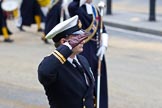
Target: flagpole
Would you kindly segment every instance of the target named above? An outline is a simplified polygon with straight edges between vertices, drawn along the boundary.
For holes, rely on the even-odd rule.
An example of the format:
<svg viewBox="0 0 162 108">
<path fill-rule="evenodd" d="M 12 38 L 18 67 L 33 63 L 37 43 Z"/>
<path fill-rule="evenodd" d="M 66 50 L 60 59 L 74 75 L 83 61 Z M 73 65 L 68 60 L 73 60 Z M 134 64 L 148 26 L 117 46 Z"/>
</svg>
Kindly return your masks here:
<svg viewBox="0 0 162 108">
<path fill-rule="evenodd" d="M 97 79 L 97 108 L 99 108 L 100 104 L 100 88 L 101 74 L 101 60 L 102 60 L 101 56 L 99 56 L 98 63 L 98 69 L 97 72 L 98 72 L 97 76 L 98 74 Z M 100 36 L 99 42 L 101 40 L 101 36 L 103 31 L 103 24 L 102 20 L 103 14 L 103 10 L 105 6 L 105 3 L 102 1 L 100 1 L 98 5 L 98 6 L 100 10 L 100 34 L 99 32 Z"/>
</svg>

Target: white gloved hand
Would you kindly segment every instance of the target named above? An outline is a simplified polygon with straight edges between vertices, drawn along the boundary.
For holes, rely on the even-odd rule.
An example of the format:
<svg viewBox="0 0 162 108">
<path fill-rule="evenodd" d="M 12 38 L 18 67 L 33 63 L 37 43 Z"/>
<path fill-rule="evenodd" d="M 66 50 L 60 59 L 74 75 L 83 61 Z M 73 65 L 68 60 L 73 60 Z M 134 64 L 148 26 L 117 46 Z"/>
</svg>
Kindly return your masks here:
<svg viewBox="0 0 162 108">
<path fill-rule="evenodd" d="M 97 55 L 100 59 L 102 62 L 103 57 L 108 46 L 108 39 L 109 37 L 107 33 L 102 33 L 101 38 L 101 45 L 99 49 L 98 50 Z"/>
<path fill-rule="evenodd" d="M 101 46 L 98 50 L 97 55 L 102 62 L 102 60 L 106 50 L 106 47 L 105 46 Z"/>
<path fill-rule="evenodd" d="M 105 46 L 107 49 L 108 45 L 109 35 L 106 33 L 102 33 L 101 38 L 101 46 Z"/>
</svg>

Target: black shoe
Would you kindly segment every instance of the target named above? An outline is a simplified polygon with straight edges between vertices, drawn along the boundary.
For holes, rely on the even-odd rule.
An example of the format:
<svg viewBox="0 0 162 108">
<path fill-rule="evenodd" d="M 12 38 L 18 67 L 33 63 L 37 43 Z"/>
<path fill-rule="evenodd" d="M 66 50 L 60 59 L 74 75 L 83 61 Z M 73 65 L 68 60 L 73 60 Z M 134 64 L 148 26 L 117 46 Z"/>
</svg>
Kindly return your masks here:
<svg viewBox="0 0 162 108">
<path fill-rule="evenodd" d="M 36 31 L 40 32 L 44 32 L 45 31 L 41 28 L 40 28 Z"/>
<path fill-rule="evenodd" d="M 4 42 L 6 42 L 10 43 L 14 41 L 15 40 L 9 39 L 4 39 Z"/>
<path fill-rule="evenodd" d="M 8 29 L 8 34 L 10 35 L 14 34 L 9 30 Z"/>
<path fill-rule="evenodd" d="M 22 27 L 22 26 L 18 27 L 17 27 L 20 31 L 25 32 L 25 31 Z"/>
</svg>

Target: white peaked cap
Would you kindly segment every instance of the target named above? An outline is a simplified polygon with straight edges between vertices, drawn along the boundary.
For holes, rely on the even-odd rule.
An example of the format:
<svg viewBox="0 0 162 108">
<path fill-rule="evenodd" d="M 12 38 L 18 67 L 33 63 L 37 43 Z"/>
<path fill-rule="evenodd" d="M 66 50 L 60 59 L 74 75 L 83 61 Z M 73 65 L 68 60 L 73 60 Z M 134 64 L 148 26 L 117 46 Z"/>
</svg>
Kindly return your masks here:
<svg viewBox="0 0 162 108">
<path fill-rule="evenodd" d="M 75 16 L 64 21 L 58 24 L 47 34 L 45 38 L 48 39 L 53 39 L 55 43 L 56 42 L 58 41 L 62 38 L 68 36 L 76 32 L 81 30 L 81 23 L 78 18 L 78 15 L 75 15 Z"/>
</svg>

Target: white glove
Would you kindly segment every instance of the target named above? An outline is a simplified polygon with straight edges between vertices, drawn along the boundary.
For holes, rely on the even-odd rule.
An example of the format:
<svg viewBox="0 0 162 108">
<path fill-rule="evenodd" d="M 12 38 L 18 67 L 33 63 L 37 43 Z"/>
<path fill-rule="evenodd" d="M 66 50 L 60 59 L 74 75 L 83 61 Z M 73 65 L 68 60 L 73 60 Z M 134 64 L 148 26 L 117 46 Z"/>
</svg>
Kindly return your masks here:
<svg viewBox="0 0 162 108">
<path fill-rule="evenodd" d="M 108 45 L 109 35 L 106 33 L 102 33 L 101 38 L 101 46 L 105 46 L 107 49 Z"/>
<path fill-rule="evenodd" d="M 71 51 L 72 49 L 71 45 L 67 42 L 66 42 L 62 44 L 68 46 Z"/>
<path fill-rule="evenodd" d="M 108 39 L 109 37 L 107 33 L 102 33 L 101 38 L 101 45 L 99 49 L 98 50 L 97 54 L 96 54 L 102 62 L 103 57 L 108 46 Z"/>
<path fill-rule="evenodd" d="M 106 50 L 106 47 L 105 46 L 101 46 L 98 50 L 97 55 L 102 62 L 102 60 Z"/>
</svg>

